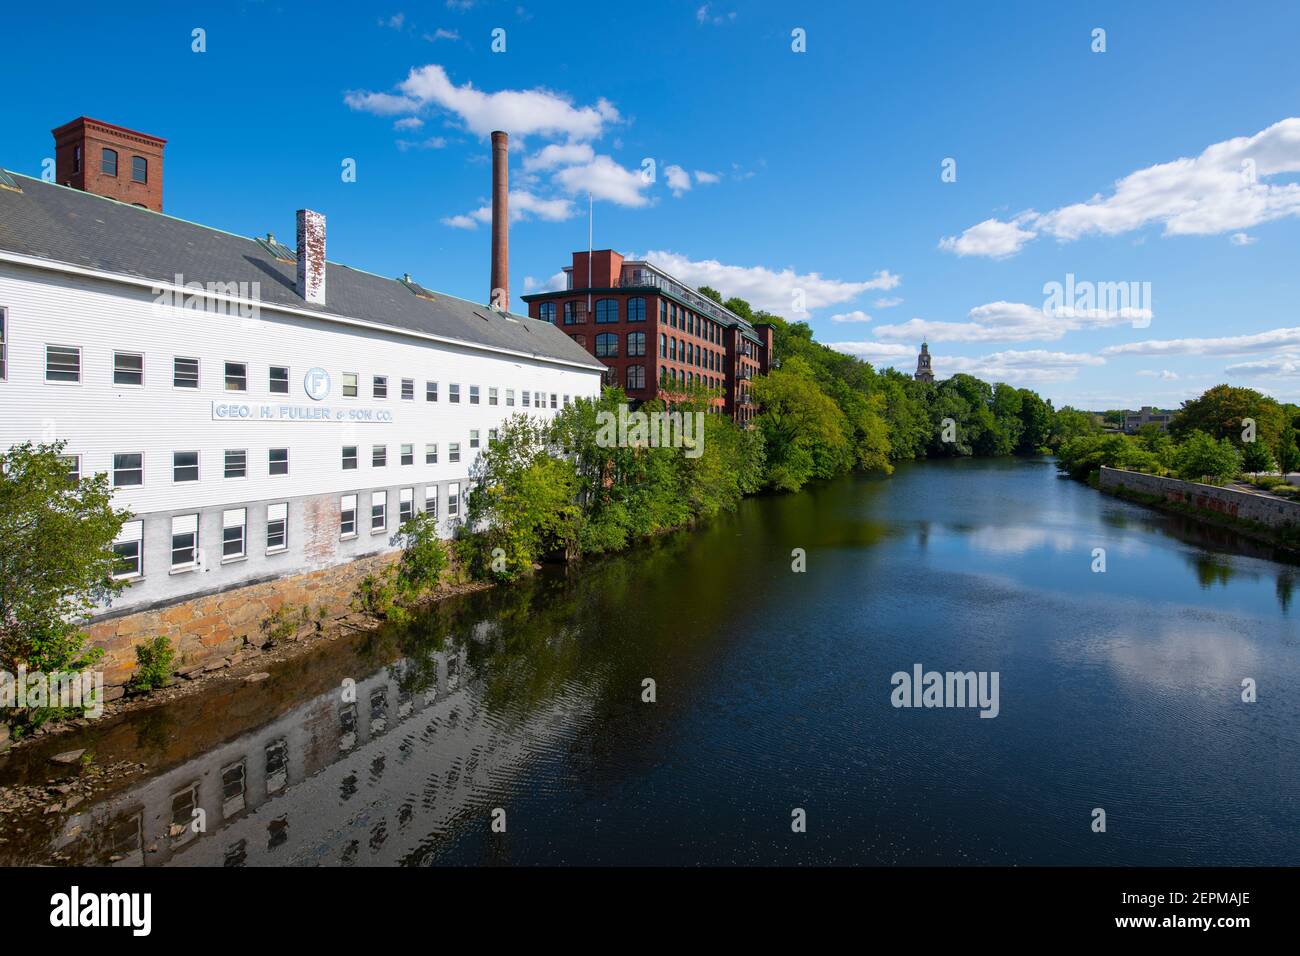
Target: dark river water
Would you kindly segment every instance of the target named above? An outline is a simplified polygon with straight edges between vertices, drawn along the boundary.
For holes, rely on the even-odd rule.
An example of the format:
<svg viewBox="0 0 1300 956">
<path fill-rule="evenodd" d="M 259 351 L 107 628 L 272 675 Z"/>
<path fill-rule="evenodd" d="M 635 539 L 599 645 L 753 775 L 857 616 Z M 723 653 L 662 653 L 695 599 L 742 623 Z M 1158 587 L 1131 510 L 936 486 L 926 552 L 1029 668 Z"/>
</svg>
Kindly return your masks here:
<svg viewBox="0 0 1300 956">
<path fill-rule="evenodd" d="M 412 628 L 341 639 L 276 667 L 262 683 L 222 682 L 215 690 L 40 743 L 47 750 L 89 746 L 98 762 L 143 761 L 149 768 L 103 796 L 1 836 L 0 862 L 35 863 L 53 858 L 132 865 L 716 864 L 1300 864 L 1300 648 L 1291 596 L 1300 568 L 1231 534 L 1127 504 L 1058 477 L 1049 460 L 926 462 L 902 466 L 891 479 L 849 477 L 791 496 L 748 499 L 735 514 L 620 555 L 437 605 Z M 998 674 L 997 717 L 982 718 L 977 707 L 894 707 L 892 674 L 925 670 Z M 38 747 L 0 758 L 0 783 L 33 782 L 51 771 Z M 806 571 L 792 571 L 794 548 L 806 554 Z M 1243 702 L 1244 680 L 1255 681 L 1257 701 Z M 1095 810 L 1105 811 L 1105 832 L 1094 832 Z M 645 680 L 654 680 L 654 703 L 643 701 Z M 1091 570 L 1104 548 L 1105 573 Z M 200 807 L 204 832 L 189 824 Z M 807 832 L 793 832 L 798 809 Z"/>
</svg>

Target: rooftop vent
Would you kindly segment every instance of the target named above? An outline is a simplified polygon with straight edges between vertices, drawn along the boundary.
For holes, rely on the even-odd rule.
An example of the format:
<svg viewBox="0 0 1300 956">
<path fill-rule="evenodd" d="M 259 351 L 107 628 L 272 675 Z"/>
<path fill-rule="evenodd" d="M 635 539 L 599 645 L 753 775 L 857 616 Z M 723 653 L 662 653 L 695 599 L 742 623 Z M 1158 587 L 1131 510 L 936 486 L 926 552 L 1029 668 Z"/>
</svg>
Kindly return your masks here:
<svg viewBox="0 0 1300 956">
<path fill-rule="evenodd" d="M 0 187 L 21 193 L 22 189 L 12 175 L 0 168 Z"/>
<path fill-rule="evenodd" d="M 276 240 L 272 233 L 268 232 L 265 238 L 256 238 L 255 240 L 261 247 L 278 260 L 288 262 L 296 262 L 296 256 L 295 251 Z"/>
</svg>

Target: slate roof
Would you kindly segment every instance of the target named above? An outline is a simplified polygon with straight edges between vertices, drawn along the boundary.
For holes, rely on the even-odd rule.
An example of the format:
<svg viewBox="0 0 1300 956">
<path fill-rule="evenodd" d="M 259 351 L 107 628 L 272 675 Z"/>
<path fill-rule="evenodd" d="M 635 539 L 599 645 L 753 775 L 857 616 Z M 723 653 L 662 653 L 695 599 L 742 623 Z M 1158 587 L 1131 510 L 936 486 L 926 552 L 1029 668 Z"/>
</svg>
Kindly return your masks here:
<svg viewBox="0 0 1300 956">
<path fill-rule="evenodd" d="M 278 260 L 263 243 L 78 190 L 11 173 L 21 191 L 0 187 L 0 250 L 119 275 L 173 283 L 178 273 L 188 282 L 259 282 L 262 303 L 348 317 L 397 329 L 436 335 L 468 344 L 508 349 L 541 359 L 557 359 L 602 372 L 606 366 L 553 325 L 521 315 L 500 313 L 481 305 L 330 262 L 326 265 L 326 307 L 308 304 L 296 291 L 296 263 Z"/>
</svg>

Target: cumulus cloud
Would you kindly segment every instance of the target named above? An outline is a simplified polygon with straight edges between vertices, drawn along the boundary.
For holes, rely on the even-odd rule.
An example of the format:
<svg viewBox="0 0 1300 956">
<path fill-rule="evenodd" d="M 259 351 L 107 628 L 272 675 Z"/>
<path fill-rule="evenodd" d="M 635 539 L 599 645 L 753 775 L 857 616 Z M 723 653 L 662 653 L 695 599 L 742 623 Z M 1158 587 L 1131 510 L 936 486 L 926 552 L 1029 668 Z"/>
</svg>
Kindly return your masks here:
<svg viewBox="0 0 1300 956">
<path fill-rule="evenodd" d="M 562 189 L 572 195 L 591 193 L 593 198 L 610 201 L 619 205 L 636 208 L 648 205 L 650 201 L 645 194 L 651 181 L 638 170 L 626 169 L 607 155 L 597 155 L 591 162 L 562 168 L 554 174 L 554 182 Z"/>
<path fill-rule="evenodd" d="M 906 323 L 878 326 L 874 333 L 880 338 L 911 341 L 923 339 L 960 342 L 1025 341 L 1031 340 L 1054 341 L 1071 331 L 1134 323 L 1148 325 L 1152 316 L 1150 309 L 1077 309 L 1070 306 L 1052 310 L 1026 304 L 998 301 L 971 308 L 966 322 L 927 321 L 916 317 Z"/>
<path fill-rule="evenodd" d="M 540 281 L 531 276 L 525 276 L 524 281 L 525 292 L 543 292 L 564 290 L 567 285 L 566 273 L 562 270 L 555 273 L 544 281 Z"/>
<path fill-rule="evenodd" d="M 695 180 L 697 184 L 706 185 L 715 184 L 719 182 L 721 178 L 720 174 L 695 169 L 694 174 Z"/>
<path fill-rule="evenodd" d="M 1157 378 L 1167 381 L 1171 381 L 1179 379 L 1178 373 L 1167 369 L 1165 370 L 1139 370 L 1136 374 L 1139 376 Z"/>
<path fill-rule="evenodd" d="M 1117 181 L 1112 192 L 1040 214 L 1032 211 L 1009 223 L 992 218 L 969 228 L 961 236 L 942 239 L 940 246 L 959 255 L 978 255 L 999 258 L 1014 254 L 1036 235 L 1045 234 L 1064 242 L 1091 235 L 1113 236 L 1161 223 L 1166 236 L 1211 235 L 1245 229 L 1277 219 L 1300 215 L 1300 182 L 1267 183 L 1264 178 L 1300 172 L 1300 118 L 1287 118 L 1251 136 L 1237 137 L 1210 145 L 1195 158 L 1182 158 L 1136 170 Z"/>
<path fill-rule="evenodd" d="M 891 308 L 901 304 L 904 300 L 900 297 L 882 297 L 874 300 L 873 305 L 877 308 Z"/>
<path fill-rule="evenodd" d="M 1244 232 L 1238 232 L 1230 235 L 1230 241 L 1233 245 L 1242 246 L 1253 244 L 1257 241 L 1256 238 Z"/>
<path fill-rule="evenodd" d="M 674 196 L 679 197 L 691 189 L 691 179 L 688 172 L 678 165 L 667 165 L 664 170 L 667 183 Z"/>
<path fill-rule="evenodd" d="M 395 121 L 393 129 L 401 131 L 412 130 L 421 128 L 425 122 L 421 118 L 417 117 L 404 117 Z"/>
<path fill-rule="evenodd" d="M 1018 385 L 1030 385 L 1065 381 L 1075 378 L 1081 368 L 1103 365 L 1106 361 L 1098 356 L 1085 353 L 1070 353 L 1039 350 L 1008 350 L 975 357 L 934 355 L 932 363 L 938 377 L 943 378 L 956 373 L 970 374 L 989 381 L 1000 381 Z M 889 365 L 904 371 L 915 369 L 917 351 L 914 347 L 869 341 L 830 343 L 831 348 L 882 366 Z"/>
<path fill-rule="evenodd" d="M 692 260 L 673 251 L 649 251 L 644 257 L 692 286 L 708 285 L 722 291 L 726 297 L 737 296 L 746 300 L 755 308 L 790 316 L 797 289 L 802 292 L 805 308 L 809 310 L 847 302 L 867 291 L 886 291 L 897 287 L 902 280 L 898 275 L 882 270 L 871 279 L 856 281 L 826 278 L 815 272 L 800 274 L 789 268 L 779 271 L 760 266 L 743 266 L 724 264 L 716 260 Z"/>
<path fill-rule="evenodd" d="M 533 172 L 553 169 L 557 167 L 589 163 L 594 159 L 594 151 L 590 145 L 583 143 L 567 143 L 565 144 L 550 144 L 524 159 L 523 166 L 526 171 Z"/>
<path fill-rule="evenodd" d="M 846 313 L 835 314 L 830 317 L 833 322 L 850 323 L 863 323 L 871 321 L 871 316 L 860 310 L 854 310 Z"/>
<path fill-rule="evenodd" d="M 572 202 L 566 199 L 546 199 L 524 190 L 511 190 L 508 195 L 509 217 L 511 222 L 523 221 L 533 218 L 549 221 L 562 221 L 571 218 L 576 212 Z M 491 206 L 489 202 L 468 213 L 444 217 L 441 222 L 449 227 L 472 230 L 479 224 L 489 224 L 491 220 Z"/>
<path fill-rule="evenodd" d="M 1231 355 L 1267 351 L 1300 345 L 1300 327 L 1276 329 L 1254 334 L 1212 338 L 1191 338 L 1156 340 L 1148 340 L 1111 346 L 1102 350 L 1103 355 L 1162 355 L 1177 354 L 1211 356 Z"/>
<path fill-rule="evenodd" d="M 594 105 L 576 106 L 565 96 L 539 87 L 527 90 L 503 90 L 491 93 L 476 89 L 472 83 L 454 85 L 441 65 L 430 64 L 411 69 L 406 79 L 397 85 L 397 93 L 354 91 L 345 94 L 345 103 L 351 108 L 381 115 L 414 114 L 428 108 L 439 108 L 454 117 L 470 132 L 483 137 L 500 128 L 517 137 L 536 135 L 565 136 L 574 142 L 598 138 L 608 126 L 621 120 L 618 111 L 608 100 L 601 98 Z"/>
</svg>

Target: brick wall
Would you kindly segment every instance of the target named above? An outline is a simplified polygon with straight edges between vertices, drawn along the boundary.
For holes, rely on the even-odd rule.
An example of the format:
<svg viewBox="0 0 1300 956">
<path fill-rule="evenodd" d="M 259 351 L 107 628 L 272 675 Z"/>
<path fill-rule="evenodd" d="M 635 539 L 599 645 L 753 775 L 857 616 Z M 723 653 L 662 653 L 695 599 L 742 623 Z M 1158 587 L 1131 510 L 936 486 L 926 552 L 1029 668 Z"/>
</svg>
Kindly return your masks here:
<svg viewBox="0 0 1300 956">
<path fill-rule="evenodd" d="M 169 606 L 93 622 L 85 628 L 92 645 L 102 647 L 106 652 L 101 664 L 106 686 L 120 686 L 129 679 L 136 666 L 135 647 L 158 636 L 168 636 L 177 652 L 177 668 L 219 662 L 244 646 L 244 636 L 261 642 L 261 622 L 284 605 L 307 606 L 313 620 L 321 607 L 331 616 L 346 612 L 358 582 L 367 574 L 399 558 L 400 551 L 362 558 L 316 571 L 240 587 Z"/>
<path fill-rule="evenodd" d="M 1101 467 L 1099 486 L 1102 490 L 1113 491 L 1120 488 L 1159 497 L 1230 517 L 1258 523 L 1276 529 L 1300 527 L 1300 503 L 1236 490 L 1106 467 Z"/>
</svg>

